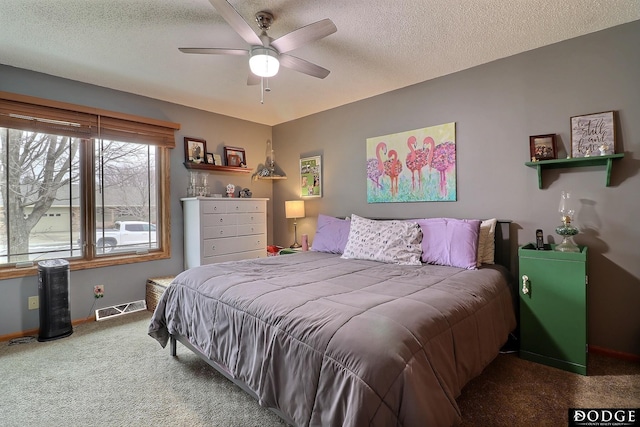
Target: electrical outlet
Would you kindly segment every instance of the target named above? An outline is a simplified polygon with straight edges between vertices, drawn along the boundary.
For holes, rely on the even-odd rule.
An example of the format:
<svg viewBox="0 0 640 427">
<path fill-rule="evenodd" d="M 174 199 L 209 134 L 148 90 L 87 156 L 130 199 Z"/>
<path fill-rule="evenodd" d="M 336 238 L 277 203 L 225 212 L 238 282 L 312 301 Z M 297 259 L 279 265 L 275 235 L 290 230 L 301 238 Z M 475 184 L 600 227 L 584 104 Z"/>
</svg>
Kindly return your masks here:
<svg viewBox="0 0 640 427">
<path fill-rule="evenodd" d="M 104 285 L 95 285 L 94 288 L 94 297 L 97 298 L 95 299 L 104 297 Z"/>
<path fill-rule="evenodd" d="M 39 297 L 37 296 L 30 296 L 32 297 L 28 297 L 28 309 L 31 310 L 39 309 Z"/>
</svg>

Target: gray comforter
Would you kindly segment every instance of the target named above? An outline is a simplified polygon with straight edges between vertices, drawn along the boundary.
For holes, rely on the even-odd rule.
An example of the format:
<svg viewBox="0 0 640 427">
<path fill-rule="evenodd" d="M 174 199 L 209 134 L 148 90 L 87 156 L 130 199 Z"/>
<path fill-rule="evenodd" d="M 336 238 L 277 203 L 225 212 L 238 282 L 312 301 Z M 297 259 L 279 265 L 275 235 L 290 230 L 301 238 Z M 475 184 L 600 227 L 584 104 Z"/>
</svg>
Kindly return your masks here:
<svg viewBox="0 0 640 427">
<path fill-rule="evenodd" d="M 210 265 L 190 269 L 178 275 L 159 301 L 149 328 L 149 334 L 165 346 L 171 333 L 182 335 L 234 378 L 243 382 L 258 395 L 261 405 L 280 409 L 299 426 L 440 426 L 457 424 L 460 414 L 455 400 L 464 385 L 493 360 L 516 324 L 511 295 L 503 271 L 497 266 L 472 271 L 440 266 L 400 266 L 367 261 L 345 260 L 336 255 L 314 252 Z"/>
</svg>

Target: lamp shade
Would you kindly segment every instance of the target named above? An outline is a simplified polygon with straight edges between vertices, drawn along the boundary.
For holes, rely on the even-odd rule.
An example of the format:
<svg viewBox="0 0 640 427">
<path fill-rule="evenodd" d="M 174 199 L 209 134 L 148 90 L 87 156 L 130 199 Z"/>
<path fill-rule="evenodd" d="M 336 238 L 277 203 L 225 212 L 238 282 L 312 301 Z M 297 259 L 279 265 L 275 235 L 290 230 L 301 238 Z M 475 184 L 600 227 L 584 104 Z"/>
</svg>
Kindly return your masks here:
<svg viewBox="0 0 640 427">
<path fill-rule="evenodd" d="M 278 73 L 279 69 L 278 53 L 273 48 L 267 47 L 253 47 L 251 50 L 249 63 L 251 72 L 260 77 L 273 77 Z"/>
<path fill-rule="evenodd" d="M 303 200 L 297 200 L 293 201 L 285 201 L 285 214 L 286 218 L 301 218 L 305 217 L 305 208 Z"/>
</svg>

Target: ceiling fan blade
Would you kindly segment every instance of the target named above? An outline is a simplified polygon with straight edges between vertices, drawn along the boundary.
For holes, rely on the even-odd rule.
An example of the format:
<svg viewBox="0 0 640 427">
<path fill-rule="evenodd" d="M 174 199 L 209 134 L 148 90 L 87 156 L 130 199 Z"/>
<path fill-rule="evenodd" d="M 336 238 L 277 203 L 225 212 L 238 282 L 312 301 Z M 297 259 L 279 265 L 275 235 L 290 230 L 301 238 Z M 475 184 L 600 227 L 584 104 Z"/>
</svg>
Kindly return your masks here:
<svg viewBox="0 0 640 427">
<path fill-rule="evenodd" d="M 250 85 L 255 85 L 260 84 L 261 79 L 262 78 L 256 75 L 251 72 L 250 71 L 247 80 L 247 85 L 252 86 Z"/>
<path fill-rule="evenodd" d="M 220 54 L 227 55 L 246 56 L 250 53 L 246 50 L 240 49 L 215 48 L 214 48 L 179 48 L 180 51 L 184 53 L 197 54 Z"/>
<path fill-rule="evenodd" d="M 297 57 L 285 54 L 281 54 L 279 57 L 280 63 L 281 66 L 318 78 L 323 79 L 329 75 L 330 71 L 324 68 Z"/>
<path fill-rule="evenodd" d="M 235 31 L 250 45 L 262 45 L 262 41 L 247 22 L 242 17 L 235 9 L 232 5 L 225 0 L 209 0 L 210 2 L 216 10 Z"/>
<path fill-rule="evenodd" d="M 305 26 L 291 32 L 271 42 L 271 46 L 275 47 L 281 54 L 295 49 L 303 45 L 325 37 L 337 31 L 337 28 L 333 22 L 329 19 L 324 19 Z"/>
</svg>

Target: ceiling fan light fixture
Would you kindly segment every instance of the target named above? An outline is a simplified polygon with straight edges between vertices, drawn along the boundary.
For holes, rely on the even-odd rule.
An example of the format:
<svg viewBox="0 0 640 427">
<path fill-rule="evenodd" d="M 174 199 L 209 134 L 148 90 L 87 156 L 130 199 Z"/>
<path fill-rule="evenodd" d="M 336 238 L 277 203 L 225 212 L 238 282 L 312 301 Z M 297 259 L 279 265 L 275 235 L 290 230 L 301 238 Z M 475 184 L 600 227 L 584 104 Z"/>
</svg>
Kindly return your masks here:
<svg viewBox="0 0 640 427">
<path fill-rule="evenodd" d="M 279 72 L 279 66 L 278 53 L 273 48 L 260 46 L 256 46 L 251 48 L 249 63 L 250 69 L 252 73 L 260 77 L 273 77 Z"/>
</svg>

